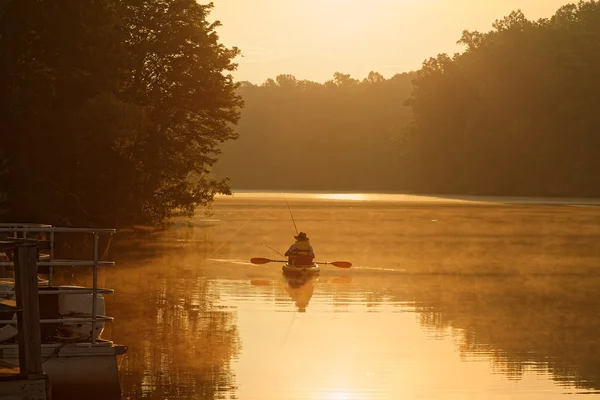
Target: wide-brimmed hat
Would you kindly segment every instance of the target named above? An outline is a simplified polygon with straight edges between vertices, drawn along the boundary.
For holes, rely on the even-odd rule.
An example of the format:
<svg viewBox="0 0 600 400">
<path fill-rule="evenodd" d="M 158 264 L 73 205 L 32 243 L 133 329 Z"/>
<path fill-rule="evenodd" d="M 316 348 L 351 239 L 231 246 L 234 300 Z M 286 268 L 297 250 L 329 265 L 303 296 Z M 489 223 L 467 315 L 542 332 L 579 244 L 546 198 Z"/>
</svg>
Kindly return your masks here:
<svg viewBox="0 0 600 400">
<path fill-rule="evenodd" d="M 294 236 L 295 239 L 301 241 L 309 240 L 309 239 L 306 234 L 307 233 L 301 232 L 296 236 Z"/>
</svg>

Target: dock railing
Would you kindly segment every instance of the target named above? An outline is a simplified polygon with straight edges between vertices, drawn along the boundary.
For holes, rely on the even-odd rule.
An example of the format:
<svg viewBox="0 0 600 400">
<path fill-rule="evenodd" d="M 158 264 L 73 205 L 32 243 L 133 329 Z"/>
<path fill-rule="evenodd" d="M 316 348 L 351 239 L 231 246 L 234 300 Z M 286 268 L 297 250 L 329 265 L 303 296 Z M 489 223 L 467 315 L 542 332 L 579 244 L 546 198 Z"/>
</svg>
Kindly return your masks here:
<svg viewBox="0 0 600 400">
<path fill-rule="evenodd" d="M 68 295 L 79 294 L 92 294 L 92 308 L 90 317 L 72 317 L 53 319 L 47 318 L 38 320 L 42 323 L 76 323 L 91 322 L 92 326 L 91 333 L 91 343 L 96 344 L 96 328 L 97 322 L 112 322 L 114 318 L 104 315 L 97 315 L 97 294 L 111 294 L 115 291 L 111 289 L 98 288 L 98 267 L 115 266 L 115 262 L 99 260 L 99 235 L 112 235 L 117 231 L 113 229 L 84 228 L 54 227 L 50 225 L 34 224 L 0 223 L 0 236 L 8 233 L 10 239 L 14 240 L 23 239 L 27 241 L 33 234 L 49 236 L 47 257 L 37 255 L 37 267 L 44 266 L 48 267 L 48 286 L 53 288 L 54 268 L 71 266 L 80 267 L 92 267 L 93 278 L 92 288 L 45 290 L 39 291 L 40 295 L 49 294 L 53 295 L 64 294 Z M 91 260 L 63 260 L 55 258 L 56 233 L 74 233 L 89 234 L 93 236 L 93 255 Z M 15 266 L 14 261 L 0 261 L 0 266 Z M 15 320 L 0 320 L 0 324 L 16 324 Z M 11 291 L 0 291 L 0 296 L 15 294 Z"/>
</svg>

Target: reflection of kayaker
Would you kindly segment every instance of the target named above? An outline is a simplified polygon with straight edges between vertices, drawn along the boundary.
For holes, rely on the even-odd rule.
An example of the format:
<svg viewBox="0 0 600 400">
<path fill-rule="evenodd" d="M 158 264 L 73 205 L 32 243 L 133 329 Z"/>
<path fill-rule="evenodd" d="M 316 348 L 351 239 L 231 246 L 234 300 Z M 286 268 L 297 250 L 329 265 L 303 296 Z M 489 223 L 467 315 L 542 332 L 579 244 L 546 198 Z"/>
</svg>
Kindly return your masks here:
<svg viewBox="0 0 600 400">
<path fill-rule="evenodd" d="M 307 236 L 305 232 L 301 232 L 296 236 L 293 237 L 297 240 L 289 248 L 284 255 L 288 257 L 288 265 L 308 266 L 312 265 L 315 257 L 314 249 L 310 243 L 310 240 Z"/>
<path fill-rule="evenodd" d="M 286 290 L 298 309 L 298 312 L 305 312 L 314 291 L 314 284 L 312 278 L 287 277 L 288 286 L 286 286 Z"/>
</svg>

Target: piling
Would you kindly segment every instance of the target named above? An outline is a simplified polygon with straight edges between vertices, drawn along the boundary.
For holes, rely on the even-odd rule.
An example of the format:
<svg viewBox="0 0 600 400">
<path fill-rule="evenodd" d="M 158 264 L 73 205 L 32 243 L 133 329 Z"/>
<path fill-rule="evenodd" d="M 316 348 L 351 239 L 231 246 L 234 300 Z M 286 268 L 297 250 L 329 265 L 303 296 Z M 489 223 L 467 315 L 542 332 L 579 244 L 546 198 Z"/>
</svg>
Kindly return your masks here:
<svg viewBox="0 0 600 400">
<path fill-rule="evenodd" d="M 12 239 L 0 241 L 0 251 L 7 250 L 14 250 L 14 266 L 16 305 L 18 336 L 19 368 L 18 373 L 11 373 L 0 376 L 0 400 L 50 400 L 50 384 L 48 376 L 42 370 L 42 355 L 37 274 L 37 263 L 39 251 L 38 241 L 26 239 Z"/>
</svg>

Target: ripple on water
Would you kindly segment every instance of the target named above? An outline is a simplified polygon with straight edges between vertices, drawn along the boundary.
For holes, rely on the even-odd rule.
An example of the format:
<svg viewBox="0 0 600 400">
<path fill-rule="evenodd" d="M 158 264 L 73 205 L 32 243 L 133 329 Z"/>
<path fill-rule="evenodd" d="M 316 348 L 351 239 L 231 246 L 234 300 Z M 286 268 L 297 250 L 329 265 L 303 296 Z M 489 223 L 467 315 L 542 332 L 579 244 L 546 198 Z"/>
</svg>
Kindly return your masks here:
<svg viewBox="0 0 600 400">
<path fill-rule="evenodd" d="M 298 222 L 311 236 L 324 260 L 347 259 L 355 264 L 348 270 L 325 267 L 319 278 L 300 284 L 283 279 L 280 265 L 250 265 L 249 257 L 265 257 L 263 242 L 283 250 L 291 239 L 288 208 L 274 199 L 263 202 L 249 197 L 216 202 L 214 210 L 219 225 L 180 227 L 170 231 L 167 243 L 146 243 L 131 251 L 144 254 L 143 263 L 136 258 L 117 260 L 118 267 L 108 277 L 117 291 L 106 303 L 116 321 L 110 329 L 111 339 L 130 347 L 121 365 L 124 399 L 156 398 L 175 400 L 212 398 L 269 399 L 558 399 L 570 394 L 599 395 L 600 377 L 597 353 L 600 324 L 599 276 L 591 274 L 600 259 L 597 240 L 600 212 L 593 208 L 512 207 L 481 207 L 422 205 L 352 199 L 325 200 L 289 199 Z"/>
</svg>

